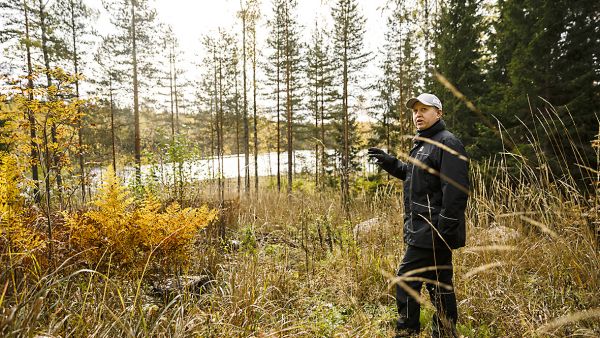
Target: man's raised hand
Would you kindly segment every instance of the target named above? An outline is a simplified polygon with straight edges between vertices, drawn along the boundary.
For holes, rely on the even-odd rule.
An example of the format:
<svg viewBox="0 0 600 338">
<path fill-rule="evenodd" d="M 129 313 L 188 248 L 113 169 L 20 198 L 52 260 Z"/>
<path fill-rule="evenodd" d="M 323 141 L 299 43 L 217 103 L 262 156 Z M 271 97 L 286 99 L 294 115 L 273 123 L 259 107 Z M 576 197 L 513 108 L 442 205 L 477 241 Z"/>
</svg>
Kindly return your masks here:
<svg viewBox="0 0 600 338">
<path fill-rule="evenodd" d="M 376 159 L 376 163 L 379 165 L 383 165 L 388 164 L 393 162 L 395 158 L 379 148 L 372 147 L 368 149 L 368 155 L 370 159 Z"/>
</svg>

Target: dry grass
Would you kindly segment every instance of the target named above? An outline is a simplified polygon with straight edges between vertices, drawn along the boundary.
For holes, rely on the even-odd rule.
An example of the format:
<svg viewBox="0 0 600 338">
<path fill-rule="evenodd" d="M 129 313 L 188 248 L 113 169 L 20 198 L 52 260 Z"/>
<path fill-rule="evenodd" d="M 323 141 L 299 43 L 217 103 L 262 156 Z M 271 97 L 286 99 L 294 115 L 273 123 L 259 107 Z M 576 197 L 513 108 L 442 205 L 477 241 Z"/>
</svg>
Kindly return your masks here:
<svg viewBox="0 0 600 338">
<path fill-rule="evenodd" d="M 396 185 L 386 185 L 374 194 L 358 191 L 352 203 L 350 221 L 345 217 L 336 192 L 332 189 L 299 192 L 289 197 L 266 188 L 256 197 L 237 199 L 232 192 L 221 214 L 222 221 L 204 230 L 189 273 L 208 272 L 216 281 L 201 293 L 188 290 L 167 298 L 152 298 L 150 281 L 164 276 L 148 274 L 147 279 L 118 277 L 109 270 L 100 272 L 91 267 L 82 268 L 75 255 L 54 269 L 39 268 L 31 258 L 29 264 L 18 264 L 22 257 L 5 253 L 1 260 L 6 267 L 0 277 L 0 335 L 9 337 L 32 336 L 58 337 L 75 336 L 113 337 L 118 336 L 147 337 L 391 337 L 394 333 L 390 321 L 395 318 L 395 305 L 390 282 L 402 254 L 402 197 Z M 533 168 L 523 160 L 518 170 L 508 173 L 505 160 L 509 157 L 519 160 L 519 154 L 507 154 L 503 160 L 472 164 L 472 193 L 467 212 L 468 246 L 455 252 L 455 282 L 460 318 L 458 330 L 464 337 L 558 337 L 571 336 L 592 337 L 600 335 L 600 253 L 598 240 L 599 206 L 595 195 L 584 195 L 571 177 L 556 177 L 544 166 Z M 378 216 L 380 222 L 356 240 L 353 236 L 353 225 Z M 189 199 L 183 205 L 203 203 L 211 197 L 200 193 L 205 187 L 187 186 Z M 431 313 L 427 303 L 421 319 L 427 328 Z M 240 241 L 233 245 L 231 239 Z"/>
</svg>

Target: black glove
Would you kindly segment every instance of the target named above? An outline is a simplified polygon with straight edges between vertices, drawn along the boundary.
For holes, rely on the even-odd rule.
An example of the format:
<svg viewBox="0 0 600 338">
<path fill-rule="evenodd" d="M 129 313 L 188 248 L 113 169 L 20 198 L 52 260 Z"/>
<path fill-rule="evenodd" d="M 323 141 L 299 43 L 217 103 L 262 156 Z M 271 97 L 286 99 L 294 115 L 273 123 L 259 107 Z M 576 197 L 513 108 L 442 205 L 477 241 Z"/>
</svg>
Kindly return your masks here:
<svg viewBox="0 0 600 338">
<path fill-rule="evenodd" d="M 395 159 L 396 158 L 388 154 L 384 151 L 378 148 L 377 148 L 372 147 L 368 149 L 368 155 L 370 159 L 376 159 L 376 163 L 381 166 L 384 165 L 388 165 L 392 163 Z"/>
</svg>

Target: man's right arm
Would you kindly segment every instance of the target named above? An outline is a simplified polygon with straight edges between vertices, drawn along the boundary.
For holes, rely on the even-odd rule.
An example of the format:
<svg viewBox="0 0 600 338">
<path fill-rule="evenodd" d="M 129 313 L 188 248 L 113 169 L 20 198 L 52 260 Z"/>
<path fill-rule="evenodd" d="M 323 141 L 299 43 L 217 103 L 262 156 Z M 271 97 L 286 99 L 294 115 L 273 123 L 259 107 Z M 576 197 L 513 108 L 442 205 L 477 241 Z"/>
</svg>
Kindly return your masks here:
<svg viewBox="0 0 600 338">
<path fill-rule="evenodd" d="M 377 164 L 391 175 L 400 179 L 405 180 L 407 168 L 407 164 L 399 160 L 395 157 L 386 153 L 386 152 L 378 148 L 372 147 L 368 149 L 368 155 L 370 159 L 375 159 Z"/>
<path fill-rule="evenodd" d="M 393 160 L 387 161 L 384 163 L 380 164 L 381 168 L 388 172 L 391 175 L 402 180 L 405 180 L 406 176 L 407 166 L 407 164 L 401 161 L 396 158 L 393 158 Z"/>
</svg>

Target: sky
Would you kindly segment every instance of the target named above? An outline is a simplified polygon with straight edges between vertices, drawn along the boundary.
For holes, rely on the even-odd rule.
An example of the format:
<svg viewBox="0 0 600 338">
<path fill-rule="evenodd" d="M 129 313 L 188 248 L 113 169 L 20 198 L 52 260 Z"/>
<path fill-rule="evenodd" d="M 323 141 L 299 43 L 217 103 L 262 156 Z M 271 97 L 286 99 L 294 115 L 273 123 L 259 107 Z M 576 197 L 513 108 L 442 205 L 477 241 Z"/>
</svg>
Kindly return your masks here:
<svg viewBox="0 0 600 338">
<path fill-rule="evenodd" d="M 240 7 L 240 0 L 150 0 L 150 4 L 157 9 L 158 21 L 171 25 L 174 32 L 179 41 L 182 57 L 179 65 L 185 72 L 185 79 L 195 81 L 202 75 L 196 65 L 202 58 L 204 52 L 201 43 L 201 39 L 204 35 L 214 33 L 220 28 L 241 34 L 240 20 L 235 16 Z M 374 53 L 384 44 L 384 33 L 386 29 L 386 14 L 381 8 L 390 0 L 359 0 L 359 6 L 366 19 L 366 30 L 364 38 L 364 45 L 367 51 Z M 335 0 L 298 0 L 297 13 L 298 22 L 304 27 L 301 31 L 303 41 L 308 42 L 315 25 L 315 20 L 329 28 L 332 28 L 331 8 Z M 272 17 L 272 0 L 261 0 L 260 5 L 262 17 L 259 23 L 258 34 L 259 51 L 265 47 L 267 34 L 266 19 Z M 100 34 L 110 33 L 110 25 L 107 13 L 102 7 L 102 0 L 85 0 L 92 7 L 100 10 L 100 17 L 98 22 Z M 377 64 L 373 62 L 364 70 L 368 78 L 374 78 L 378 73 Z"/>
</svg>

